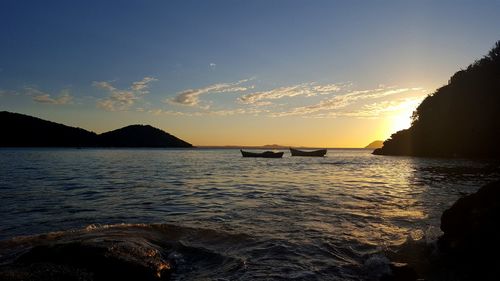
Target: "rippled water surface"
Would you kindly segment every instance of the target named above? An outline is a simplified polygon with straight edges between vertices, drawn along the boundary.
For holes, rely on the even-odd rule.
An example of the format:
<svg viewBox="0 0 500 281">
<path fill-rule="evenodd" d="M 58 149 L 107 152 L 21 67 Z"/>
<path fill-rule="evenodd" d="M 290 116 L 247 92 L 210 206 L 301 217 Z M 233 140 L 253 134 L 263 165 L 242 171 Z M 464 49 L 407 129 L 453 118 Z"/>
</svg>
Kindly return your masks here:
<svg viewBox="0 0 500 281">
<path fill-rule="evenodd" d="M 141 237 L 160 247 L 167 241 L 180 245 L 168 255 L 178 263 L 175 279 L 219 278 L 249 280 L 256 279 L 366 280 L 376 276 L 366 265 L 367 256 L 374 255 L 382 248 L 403 243 L 410 237 L 417 239 L 439 233 L 440 214 L 460 196 L 473 192 L 486 182 L 500 178 L 495 164 L 478 161 L 374 156 L 367 150 L 330 150 L 325 158 L 289 157 L 288 151 L 283 159 L 242 158 L 238 150 L 84 149 L 1 149 L 0 154 L 0 238 L 6 243 L 15 237 L 75 229 L 94 235 L 108 235 L 111 228 L 115 233 L 127 233 L 126 237 Z"/>
</svg>

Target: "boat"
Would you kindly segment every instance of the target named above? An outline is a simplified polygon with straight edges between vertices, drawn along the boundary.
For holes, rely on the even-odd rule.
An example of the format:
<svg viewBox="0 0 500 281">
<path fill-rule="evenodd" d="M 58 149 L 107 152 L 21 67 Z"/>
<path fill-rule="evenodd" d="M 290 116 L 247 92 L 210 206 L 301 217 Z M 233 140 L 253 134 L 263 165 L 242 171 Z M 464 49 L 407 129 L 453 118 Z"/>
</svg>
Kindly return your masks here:
<svg viewBox="0 0 500 281">
<path fill-rule="evenodd" d="M 244 151 L 240 149 L 240 151 L 243 157 L 252 157 L 271 158 L 282 158 L 283 154 L 284 154 L 283 152 L 279 152 L 267 151 L 259 153 Z"/>
<path fill-rule="evenodd" d="M 294 156 L 303 156 L 320 157 L 324 157 L 327 152 L 327 150 L 325 149 L 316 150 L 312 151 L 303 151 L 291 148 L 290 149 L 291 155 Z"/>
</svg>

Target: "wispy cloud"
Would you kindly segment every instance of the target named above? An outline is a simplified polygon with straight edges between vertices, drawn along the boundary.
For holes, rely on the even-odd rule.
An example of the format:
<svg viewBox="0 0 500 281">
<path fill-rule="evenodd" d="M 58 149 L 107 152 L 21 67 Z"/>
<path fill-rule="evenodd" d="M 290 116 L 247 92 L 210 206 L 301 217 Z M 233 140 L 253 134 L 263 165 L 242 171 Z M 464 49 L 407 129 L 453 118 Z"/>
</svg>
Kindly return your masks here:
<svg viewBox="0 0 500 281">
<path fill-rule="evenodd" d="M 344 116 L 349 116 L 365 118 L 372 118 L 389 115 L 410 109 L 415 109 L 421 103 L 425 96 L 417 96 L 419 97 L 403 98 L 404 99 L 389 100 L 367 104 L 363 106 L 358 110 L 353 111 L 344 113 Z"/>
<path fill-rule="evenodd" d="M 57 97 L 58 98 L 52 98 L 49 94 L 45 94 L 43 95 L 35 96 L 34 95 L 33 100 L 39 103 L 53 104 L 56 105 L 62 105 L 70 103 L 72 101 L 72 97 L 68 94 L 63 94 Z"/>
<path fill-rule="evenodd" d="M 157 81 L 157 79 L 152 77 L 144 77 L 141 81 L 137 81 L 132 83 L 131 89 L 136 92 L 140 94 L 145 94 L 149 93 L 148 87 L 149 89 L 149 83 L 156 81 Z"/>
<path fill-rule="evenodd" d="M 159 109 L 153 109 L 146 111 L 149 113 L 158 116 L 162 115 L 175 116 L 193 116 L 191 115 L 193 114 L 184 112 L 178 111 L 169 110 Z"/>
<path fill-rule="evenodd" d="M 219 83 L 200 88 L 186 90 L 178 92 L 176 96 L 163 100 L 170 105 L 183 105 L 188 107 L 174 109 L 167 106 L 160 109 L 152 107 L 152 104 L 144 103 L 145 107 L 136 107 L 136 111 L 157 115 L 189 117 L 198 116 L 224 116 L 247 115 L 272 117 L 299 116 L 306 118 L 332 118 L 341 117 L 364 118 L 378 118 L 392 114 L 410 111 L 416 107 L 426 95 L 426 91 L 419 87 L 401 87 L 381 85 L 373 89 L 353 90 L 351 83 L 320 84 L 313 82 L 275 88 L 267 91 L 249 92 L 256 86 L 244 84 L 252 79 L 246 79 L 230 83 Z M 110 92 L 109 98 L 98 101 L 98 106 L 107 110 L 125 110 L 130 108 L 147 93 L 149 84 L 157 79 L 146 77 L 140 81 L 132 83 L 128 89 L 124 90 L 117 89 L 112 82 L 94 82 L 94 86 Z M 236 99 L 236 103 L 218 103 L 200 98 L 204 95 L 213 93 L 232 93 L 241 94 Z M 288 97 L 303 97 L 290 102 L 286 99 L 281 102 L 275 102 Z M 302 105 L 309 100 L 313 100 L 317 103 Z M 306 99 L 309 97 L 316 97 L 315 99 Z"/>
<path fill-rule="evenodd" d="M 126 89 L 119 89 L 115 87 L 108 81 L 95 81 L 91 84 L 95 87 L 109 92 L 108 98 L 97 100 L 97 107 L 103 109 L 107 111 L 123 111 L 128 110 L 139 100 L 145 95 L 149 93 L 149 84 L 152 82 L 157 81 L 157 79 L 153 77 L 144 77 L 142 80 L 134 82 Z"/>
<path fill-rule="evenodd" d="M 26 96 L 27 95 L 32 96 L 32 100 L 38 103 L 46 104 L 59 105 L 63 105 L 72 103 L 73 98 L 70 94 L 69 90 L 66 89 L 61 91 L 59 95 L 56 97 L 50 94 L 40 90 L 38 88 L 34 87 L 26 87 L 24 88 Z"/>
<path fill-rule="evenodd" d="M 364 105 L 360 108 L 355 108 L 333 111 L 328 111 L 316 113 L 303 116 L 307 118 L 327 118 L 348 117 L 365 119 L 369 119 L 393 116 L 403 113 L 411 113 L 421 102 L 426 96 L 420 96 L 418 97 L 413 97 L 404 99 L 400 99 L 388 101 L 383 101 Z M 276 114 L 275 117 L 280 117 L 285 115 Z"/>
<path fill-rule="evenodd" d="M 8 90 L 4 89 L 0 89 L 0 97 L 18 96 L 25 95 L 29 95 L 27 90 L 25 89 L 30 87 L 26 87 L 25 86 L 24 91 Z"/>
<path fill-rule="evenodd" d="M 342 84 L 336 84 L 316 85 L 316 83 L 304 83 L 297 85 L 280 87 L 268 91 L 264 91 L 252 93 L 242 96 L 238 98 L 239 102 L 246 104 L 256 104 L 266 100 L 268 105 L 270 100 L 274 100 L 289 97 L 303 96 L 307 97 L 320 95 L 331 94 L 339 91 L 346 85 Z"/>
<path fill-rule="evenodd" d="M 118 89 L 112 86 L 110 82 L 106 81 L 103 81 L 99 82 L 95 81 L 91 84 L 94 86 L 98 88 L 106 90 L 112 92 Z"/>
<path fill-rule="evenodd" d="M 207 109 L 200 111 L 189 112 L 179 111 L 160 109 L 152 109 L 147 111 L 148 113 L 159 116 L 159 115 L 178 116 L 221 116 L 244 115 L 257 115 L 265 112 L 269 112 L 269 110 L 265 110 L 256 108 L 236 108 L 232 109 L 228 109 L 212 110 Z"/>
<path fill-rule="evenodd" d="M 367 90 L 359 90 L 337 95 L 331 98 L 319 102 L 319 103 L 307 106 L 297 107 L 287 111 L 274 114 L 274 116 L 308 115 L 311 114 L 324 111 L 332 111 L 341 109 L 359 103 L 383 98 L 394 95 L 414 91 L 421 92 L 422 88 L 405 88 L 383 87 L 379 87 L 379 88 Z M 329 113 L 330 116 L 337 115 L 340 113 L 332 114 Z M 357 106 L 364 106 L 362 104 Z"/>
<path fill-rule="evenodd" d="M 371 118 L 385 116 L 403 108 L 407 111 L 416 106 L 425 96 L 425 89 L 418 87 L 401 87 L 381 85 L 372 89 L 352 90 L 352 83 L 320 84 L 313 82 L 275 88 L 271 90 L 245 93 L 255 86 L 243 86 L 248 79 L 230 83 L 219 83 L 200 88 L 187 90 L 180 92 L 173 98 L 165 100 L 168 104 L 188 105 L 193 111 L 182 110 L 178 111 L 161 109 L 149 110 L 149 113 L 160 115 L 183 116 L 222 116 L 245 115 L 276 117 L 291 116 L 301 116 L 307 118 L 329 118 L 342 117 Z M 216 109 L 212 109 L 212 105 L 217 105 L 209 100 L 201 101 L 200 96 L 211 93 L 224 93 L 226 92 L 244 92 L 236 100 L 236 104 L 218 104 Z M 291 97 L 316 97 L 316 103 L 308 105 L 297 106 L 297 102 L 306 102 L 308 99 L 298 99 L 292 102 L 285 101 L 278 103 L 274 101 Z M 320 97 L 324 98 L 318 101 Z"/>
<path fill-rule="evenodd" d="M 236 82 L 230 83 L 219 83 L 200 88 L 194 89 L 188 89 L 177 93 L 175 97 L 166 99 L 165 102 L 172 104 L 176 104 L 190 106 L 200 106 L 200 95 L 215 93 L 240 92 L 248 91 L 247 90 L 253 87 L 240 86 L 251 79 L 245 79 Z"/>
<path fill-rule="evenodd" d="M 216 116 L 223 116 L 242 115 L 258 115 L 265 112 L 269 111 L 255 108 L 237 108 L 235 109 L 219 110 L 207 111 L 206 114 Z"/>
</svg>

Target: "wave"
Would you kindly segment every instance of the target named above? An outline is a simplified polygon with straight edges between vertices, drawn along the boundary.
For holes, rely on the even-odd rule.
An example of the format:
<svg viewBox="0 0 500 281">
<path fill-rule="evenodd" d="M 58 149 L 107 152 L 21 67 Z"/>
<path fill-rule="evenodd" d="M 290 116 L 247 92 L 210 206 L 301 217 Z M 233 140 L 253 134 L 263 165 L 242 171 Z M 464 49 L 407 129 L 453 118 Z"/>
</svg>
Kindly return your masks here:
<svg viewBox="0 0 500 281">
<path fill-rule="evenodd" d="M 25 280 L 66 280 L 70 281 L 123 280 L 261 280 L 379 280 L 371 278 L 380 275 L 364 269 L 363 262 L 366 258 L 365 251 L 372 251 L 365 245 L 358 244 L 353 248 L 357 241 L 335 241 L 316 243 L 309 241 L 295 241 L 281 237 L 271 237 L 228 232 L 220 230 L 164 224 L 116 224 L 112 225 L 90 225 L 82 229 L 54 232 L 40 235 L 17 237 L 8 240 L 0 241 L 0 280 L 14 281 Z"/>
<path fill-rule="evenodd" d="M 90 225 L 83 229 L 54 232 L 40 235 L 17 237 L 8 240 L 0 241 L 0 280 L 12 281 L 29 280 L 66 280 L 71 281 L 128 280 L 260 280 L 381 280 L 398 272 L 417 275 L 429 280 L 441 280 L 443 275 L 458 277 L 449 266 L 444 263 L 436 246 L 436 239 L 440 233 L 438 229 L 431 227 L 425 231 L 410 233 L 406 241 L 400 245 L 376 247 L 354 241 L 341 241 L 317 244 L 311 243 L 297 243 L 290 240 L 255 236 L 218 230 L 165 224 L 116 224 L 112 225 Z"/>
<path fill-rule="evenodd" d="M 381 280 L 423 280 L 436 281 L 469 280 L 497 280 L 498 275 L 484 275 L 484 272 L 479 272 L 471 266 L 469 266 L 469 262 L 461 263 L 456 260 L 454 256 L 440 250 L 437 241 L 442 232 L 435 227 L 430 227 L 424 232 L 410 234 L 404 243 L 383 248 L 378 252 L 367 256 L 363 266 L 364 271 L 369 273 L 371 277 L 377 276 Z"/>
<path fill-rule="evenodd" d="M 60 232 L 53 232 L 48 234 L 15 238 L 0 242 L 0 280 L 154 280 L 191 279 L 190 276 L 196 276 L 201 279 L 205 276 L 227 275 L 239 270 L 245 266 L 244 260 L 216 250 L 220 245 L 251 243 L 252 239 L 244 235 L 226 233 L 217 231 L 162 224 L 121 224 L 119 225 L 92 225 L 84 229 Z"/>
</svg>

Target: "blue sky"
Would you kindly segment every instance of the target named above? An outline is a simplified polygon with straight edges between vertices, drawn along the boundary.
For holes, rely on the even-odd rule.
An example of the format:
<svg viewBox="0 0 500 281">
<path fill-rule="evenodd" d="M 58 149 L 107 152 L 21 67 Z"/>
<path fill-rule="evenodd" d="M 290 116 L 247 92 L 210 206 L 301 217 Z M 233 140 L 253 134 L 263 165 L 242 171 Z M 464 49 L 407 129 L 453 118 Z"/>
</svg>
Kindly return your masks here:
<svg viewBox="0 0 500 281">
<path fill-rule="evenodd" d="M 374 139 L 388 137 L 393 131 L 407 126 L 411 112 L 421 99 L 445 83 L 452 74 L 485 54 L 500 37 L 500 1 L 162 1 L 37 1 L 5 0 L 0 3 L 0 110 L 19 112 L 100 132 L 135 123 L 151 124 L 199 145 L 245 144 L 252 145 L 274 143 L 289 145 L 334 146 L 361 146 Z M 305 136 L 297 136 L 297 130 L 305 132 Z"/>
</svg>

